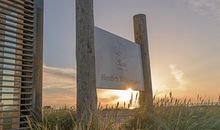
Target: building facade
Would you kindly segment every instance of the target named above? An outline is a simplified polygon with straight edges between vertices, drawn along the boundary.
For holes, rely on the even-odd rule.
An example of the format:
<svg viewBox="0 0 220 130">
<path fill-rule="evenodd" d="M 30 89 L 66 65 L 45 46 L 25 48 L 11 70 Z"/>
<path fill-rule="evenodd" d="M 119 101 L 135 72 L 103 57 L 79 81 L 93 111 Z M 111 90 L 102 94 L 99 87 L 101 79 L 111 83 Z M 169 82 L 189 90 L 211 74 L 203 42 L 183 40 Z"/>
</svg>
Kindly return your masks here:
<svg viewBox="0 0 220 130">
<path fill-rule="evenodd" d="M 43 37 L 43 0 L 0 0 L 0 130 L 9 130 L 28 129 L 28 125 L 27 118 L 41 119 L 42 95 L 42 59 Z"/>
</svg>

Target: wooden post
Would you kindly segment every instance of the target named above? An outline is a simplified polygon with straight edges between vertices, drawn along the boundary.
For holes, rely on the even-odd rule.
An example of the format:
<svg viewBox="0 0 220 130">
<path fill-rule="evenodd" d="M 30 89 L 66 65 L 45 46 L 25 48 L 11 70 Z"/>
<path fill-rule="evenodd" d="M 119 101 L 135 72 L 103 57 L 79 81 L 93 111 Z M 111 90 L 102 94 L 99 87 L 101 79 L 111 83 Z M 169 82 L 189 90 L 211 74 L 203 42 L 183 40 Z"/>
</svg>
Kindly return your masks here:
<svg viewBox="0 0 220 130">
<path fill-rule="evenodd" d="M 34 62 L 33 66 L 34 70 L 33 79 L 33 112 L 34 116 L 38 121 L 42 121 L 42 90 L 43 68 L 43 15 L 44 1 L 42 0 L 35 0 L 35 14 L 36 12 L 35 19 L 35 29 L 34 33 L 35 37 L 34 54 Z"/>
<path fill-rule="evenodd" d="M 89 117 L 91 113 L 95 112 L 97 109 L 97 99 L 96 86 L 95 61 L 94 40 L 94 26 L 93 5 L 93 0 L 76 0 L 76 49 L 77 71 L 77 119 L 86 121 Z"/>
<path fill-rule="evenodd" d="M 143 14 L 138 14 L 133 17 L 134 25 L 134 30 L 135 42 L 139 44 L 140 44 L 141 50 L 142 64 L 143 68 L 144 84 L 144 91 L 140 91 L 139 97 L 139 101 L 140 107 L 145 109 L 148 111 L 152 111 L 153 109 L 153 99 L 152 88 L 151 75 L 150 62 L 148 44 L 147 28 L 146 21 L 146 16 Z"/>
</svg>

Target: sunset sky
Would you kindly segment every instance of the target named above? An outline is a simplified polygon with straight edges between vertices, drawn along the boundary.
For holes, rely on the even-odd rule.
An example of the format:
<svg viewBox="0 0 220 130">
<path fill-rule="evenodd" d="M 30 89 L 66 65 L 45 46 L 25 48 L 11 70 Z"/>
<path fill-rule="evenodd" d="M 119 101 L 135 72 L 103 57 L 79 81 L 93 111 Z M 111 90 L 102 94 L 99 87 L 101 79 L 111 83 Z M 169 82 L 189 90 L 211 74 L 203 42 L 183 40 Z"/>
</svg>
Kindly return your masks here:
<svg viewBox="0 0 220 130">
<path fill-rule="evenodd" d="M 152 73 L 154 95 L 163 95 L 168 92 L 172 91 L 174 96 L 179 97 L 188 97 L 195 98 L 198 94 L 211 99 L 217 99 L 220 93 L 220 5 L 220 0 L 94 0 L 94 7 L 95 25 L 125 38 L 134 41 L 133 30 L 133 21 L 132 17 L 136 14 L 146 14 L 148 25 L 148 32 Z M 76 72 L 75 43 L 75 0 L 45 0 L 44 35 L 44 93 L 44 105 L 52 105 L 59 106 L 75 104 L 76 90 Z M 102 104 L 114 103 L 130 97 L 130 91 L 115 91 L 98 90 L 99 100 Z"/>
</svg>

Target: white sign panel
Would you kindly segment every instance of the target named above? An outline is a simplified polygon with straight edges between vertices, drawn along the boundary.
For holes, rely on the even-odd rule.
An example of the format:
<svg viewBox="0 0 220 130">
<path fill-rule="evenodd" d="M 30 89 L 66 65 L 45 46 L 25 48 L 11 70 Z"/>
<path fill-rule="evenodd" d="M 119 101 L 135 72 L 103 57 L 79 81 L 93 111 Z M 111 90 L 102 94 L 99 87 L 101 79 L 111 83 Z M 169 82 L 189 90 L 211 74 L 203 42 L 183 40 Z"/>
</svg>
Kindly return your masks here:
<svg viewBox="0 0 220 130">
<path fill-rule="evenodd" d="M 131 89 L 136 90 L 144 90 L 143 75 L 141 57 L 140 46 L 137 44 L 120 37 L 108 32 L 96 27 L 95 30 L 95 45 L 96 67 L 96 82 L 97 88 L 106 89 L 119 89 L 123 90 L 131 88 Z"/>
</svg>

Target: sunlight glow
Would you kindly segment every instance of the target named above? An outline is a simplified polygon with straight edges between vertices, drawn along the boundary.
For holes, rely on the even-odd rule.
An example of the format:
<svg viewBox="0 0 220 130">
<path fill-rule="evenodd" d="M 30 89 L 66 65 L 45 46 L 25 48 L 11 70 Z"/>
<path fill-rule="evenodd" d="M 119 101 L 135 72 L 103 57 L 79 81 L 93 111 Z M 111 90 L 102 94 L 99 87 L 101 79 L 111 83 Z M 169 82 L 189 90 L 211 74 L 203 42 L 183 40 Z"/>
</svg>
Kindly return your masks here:
<svg viewBox="0 0 220 130">
<path fill-rule="evenodd" d="M 130 88 L 129 89 L 120 91 L 116 91 L 116 96 L 117 94 L 120 98 L 119 97 L 118 101 L 123 102 L 129 102 L 131 98 L 131 96 L 134 91 Z"/>
<path fill-rule="evenodd" d="M 137 107 L 138 105 L 138 100 L 139 92 L 137 91 L 135 91 L 130 88 L 126 90 L 113 91 L 115 92 L 113 93 L 119 97 L 117 101 L 118 102 L 121 104 L 130 104 L 130 106 L 131 107 L 128 107 L 133 109 Z"/>
<path fill-rule="evenodd" d="M 134 91 L 136 90 L 130 89 L 133 87 L 126 87 L 129 89 L 125 90 L 111 90 L 99 89 L 98 92 L 99 101 L 101 106 L 117 106 L 121 108 L 132 109 L 139 107 L 138 101 L 139 95 L 139 91 Z"/>
<path fill-rule="evenodd" d="M 133 89 L 129 88 L 125 91 L 131 92 L 130 93 L 134 92 Z"/>
</svg>

